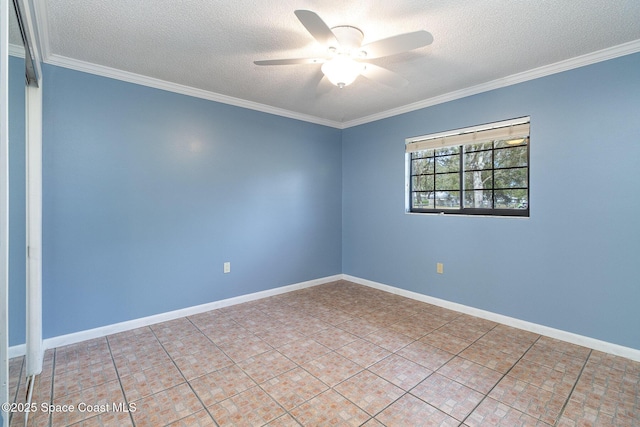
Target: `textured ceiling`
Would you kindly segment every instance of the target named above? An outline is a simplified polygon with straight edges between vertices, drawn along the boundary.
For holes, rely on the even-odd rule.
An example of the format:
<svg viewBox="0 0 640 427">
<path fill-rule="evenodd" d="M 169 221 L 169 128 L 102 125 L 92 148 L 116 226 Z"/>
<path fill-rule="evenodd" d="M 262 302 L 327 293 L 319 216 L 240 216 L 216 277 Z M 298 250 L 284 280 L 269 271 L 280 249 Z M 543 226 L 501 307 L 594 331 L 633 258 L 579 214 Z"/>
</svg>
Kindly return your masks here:
<svg viewBox="0 0 640 427">
<path fill-rule="evenodd" d="M 342 127 L 358 123 L 404 107 L 484 85 L 532 70 L 615 47 L 624 54 L 640 50 L 640 1 L 636 0 L 482 0 L 468 0 L 324 1 L 204 0 L 34 0 L 41 52 L 45 61 L 110 76 L 145 82 L 140 76 L 152 78 L 151 85 L 162 87 L 162 82 L 202 96 L 238 104 L 246 101 L 251 108 L 279 111 L 292 116 Z M 402 33 L 425 29 L 434 36 L 434 44 L 410 52 L 371 61 L 398 73 L 411 82 L 403 89 L 393 89 L 360 77 L 345 89 L 317 87 L 322 75 L 319 65 L 255 66 L 253 60 L 321 56 L 326 51 L 308 33 L 293 13 L 297 9 L 308 9 L 317 13 L 330 27 L 348 24 L 364 31 L 364 43 Z"/>
<path fill-rule="evenodd" d="M 19 47 L 22 46 L 22 41 L 19 27 L 14 8 L 13 3 L 11 1 L 9 11 L 10 9 L 9 18 L 9 43 L 12 48 L 12 52 L 19 51 L 24 51 Z"/>
</svg>

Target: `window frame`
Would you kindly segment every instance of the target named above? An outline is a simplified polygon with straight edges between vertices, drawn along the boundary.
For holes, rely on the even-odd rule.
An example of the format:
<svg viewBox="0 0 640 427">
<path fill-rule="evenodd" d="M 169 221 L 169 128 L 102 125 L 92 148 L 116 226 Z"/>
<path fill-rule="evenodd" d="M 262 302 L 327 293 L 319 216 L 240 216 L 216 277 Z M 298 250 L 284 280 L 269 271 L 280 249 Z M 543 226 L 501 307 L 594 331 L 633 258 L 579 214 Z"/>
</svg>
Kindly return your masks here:
<svg viewBox="0 0 640 427">
<path fill-rule="evenodd" d="M 405 213 L 410 214 L 428 214 L 501 217 L 521 217 L 528 218 L 530 214 L 530 127 L 530 117 L 524 117 L 514 119 L 432 134 L 405 139 Z M 413 207 L 413 177 L 417 175 L 412 174 L 413 153 L 438 149 L 437 145 L 426 148 L 409 150 L 409 144 L 433 145 L 438 140 L 445 141 L 448 137 L 452 140 L 469 139 L 464 137 L 483 133 L 490 134 L 495 130 L 504 129 L 522 124 L 526 124 L 528 128 L 526 139 L 526 181 L 527 207 L 522 209 L 512 208 L 485 208 L 465 207 L 465 146 L 485 142 L 493 142 L 492 147 L 486 151 L 491 151 L 491 167 L 483 170 L 490 170 L 494 177 L 496 170 L 519 168 L 523 167 L 495 168 L 495 152 L 504 148 L 496 147 L 495 141 L 500 141 L 505 139 L 485 139 L 479 138 L 471 142 L 456 144 L 444 144 L 445 147 L 459 147 L 458 171 L 460 200 L 458 208 L 449 208 L 435 207 L 435 197 L 433 208 Z M 494 182 L 490 190 L 494 197 L 496 189 Z M 435 181 L 437 173 L 434 168 L 433 176 Z M 508 190 L 508 188 L 500 188 L 496 190 Z M 522 186 L 514 189 L 523 190 Z"/>
</svg>

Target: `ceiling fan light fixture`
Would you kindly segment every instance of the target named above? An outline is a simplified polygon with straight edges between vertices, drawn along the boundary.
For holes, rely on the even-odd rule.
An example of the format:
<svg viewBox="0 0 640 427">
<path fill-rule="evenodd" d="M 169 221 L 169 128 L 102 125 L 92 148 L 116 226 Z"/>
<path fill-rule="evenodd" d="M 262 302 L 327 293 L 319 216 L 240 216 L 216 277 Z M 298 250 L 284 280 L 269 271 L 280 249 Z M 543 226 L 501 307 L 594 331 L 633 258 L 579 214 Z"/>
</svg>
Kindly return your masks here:
<svg viewBox="0 0 640 427">
<path fill-rule="evenodd" d="M 395 55 L 426 46 L 433 42 L 433 36 L 428 32 L 423 30 L 400 34 L 375 41 L 362 45 L 364 34 L 359 28 L 347 25 L 341 25 L 330 28 L 316 13 L 309 10 L 296 10 L 295 15 L 311 36 L 319 43 L 327 49 L 325 57 L 319 58 L 295 58 L 254 61 L 255 65 L 263 66 L 268 65 L 313 64 L 322 63 L 322 71 L 328 80 L 334 85 L 341 88 L 351 84 L 361 75 L 369 80 L 373 80 L 393 88 L 404 88 L 409 82 L 394 72 L 378 65 L 364 62 L 366 60 Z"/>
<path fill-rule="evenodd" d="M 348 56 L 344 55 L 337 55 L 337 56 L 326 62 L 322 65 L 321 69 L 324 74 L 329 80 L 332 83 L 340 88 L 342 88 L 349 85 L 360 75 L 364 68 L 363 64 L 357 62 Z"/>
</svg>

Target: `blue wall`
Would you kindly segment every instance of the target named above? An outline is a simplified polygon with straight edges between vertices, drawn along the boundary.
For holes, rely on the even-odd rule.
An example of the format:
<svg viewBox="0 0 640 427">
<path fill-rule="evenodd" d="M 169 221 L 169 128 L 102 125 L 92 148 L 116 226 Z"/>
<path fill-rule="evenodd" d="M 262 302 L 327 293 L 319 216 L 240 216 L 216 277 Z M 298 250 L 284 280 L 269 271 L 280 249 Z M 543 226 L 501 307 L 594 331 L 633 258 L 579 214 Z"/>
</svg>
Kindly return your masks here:
<svg viewBox="0 0 640 427">
<path fill-rule="evenodd" d="M 43 335 L 46 338 L 341 273 L 341 145 L 339 130 L 51 66 L 45 66 L 43 102 Z M 223 274 L 223 262 L 231 262 L 231 274 Z"/>
<path fill-rule="evenodd" d="M 343 131 L 343 273 L 626 346 L 640 349 L 640 280 L 637 275 L 640 250 L 640 53 L 427 108 Z M 530 219 L 409 215 L 404 213 L 404 139 L 410 137 L 523 116 L 531 116 Z M 436 262 L 444 262 L 444 275 L 436 274 Z"/>
<path fill-rule="evenodd" d="M 634 348 L 640 348 L 640 283 L 636 273 L 640 243 L 640 197 L 636 196 L 640 183 L 640 53 L 351 128 L 342 131 L 46 65 L 44 69 L 44 216 L 43 317 L 45 338 L 56 336 L 321 277 L 343 273 Z M 527 115 L 531 117 L 531 215 L 529 219 L 408 215 L 404 213 L 404 138 Z M 12 337 L 24 337 L 24 325 L 12 319 Z M 435 274 L 435 262 L 444 262 L 445 275 Z M 232 274 L 221 273 L 224 261 L 232 262 Z"/>
<path fill-rule="evenodd" d="M 25 63 L 23 58 L 9 56 L 9 63 L 9 197 L 10 208 L 9 215 L 9 249 L 9 345 L 12 346 L 25 343 L 26 335 L 26 232 L 25 167 Z"/>
</svg>

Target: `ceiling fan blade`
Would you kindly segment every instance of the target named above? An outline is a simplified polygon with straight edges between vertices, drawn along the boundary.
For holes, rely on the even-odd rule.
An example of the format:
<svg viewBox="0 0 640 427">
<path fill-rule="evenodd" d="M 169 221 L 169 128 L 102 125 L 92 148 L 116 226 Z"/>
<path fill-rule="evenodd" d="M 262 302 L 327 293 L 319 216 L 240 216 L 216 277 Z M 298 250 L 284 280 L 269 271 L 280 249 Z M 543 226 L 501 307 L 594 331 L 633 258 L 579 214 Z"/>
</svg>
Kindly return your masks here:
<svg viewBox="0 0 640 427">
<path fill-rule="evenodd" d="M 409 84 L 409 82 L 398 74 L 385 68 L 369 63 L 365 63 L 365 68 L 360 74 L 367 78 L 382 84 L 395 88 L 401 88 Z"/>
<path fill-rule="evenodd" d="M 422 30 L 413 32 L 401 34 L 394 36 L 369 43 L 361 47 L 361 50 L 363 50 L 367 53 L 366 58 L 378 58 L 398 54 L 428 45 L 433 42 L 433 37 L 429 32 Z"/>
<path fill-rule="evenodd" d="M 296 10 L 295 13 L 299 20 L 307 30 L 318 42 L 324 46 L 337 46 L 338 44 L 337 40 L 334 34 L 324 21 L 314 12 L 307 10 Z"/>
<path fill-rule="evenodd" d="M 325 58 L 292 58 L 288 59 L 284 59 L 266 60 L 254 61 L 255 65 L 263 66 L 278 65 L 283 65 L 306 64 L 320 64 L 325 62 Z"/>
</svg>

